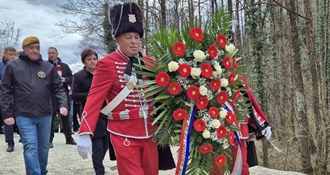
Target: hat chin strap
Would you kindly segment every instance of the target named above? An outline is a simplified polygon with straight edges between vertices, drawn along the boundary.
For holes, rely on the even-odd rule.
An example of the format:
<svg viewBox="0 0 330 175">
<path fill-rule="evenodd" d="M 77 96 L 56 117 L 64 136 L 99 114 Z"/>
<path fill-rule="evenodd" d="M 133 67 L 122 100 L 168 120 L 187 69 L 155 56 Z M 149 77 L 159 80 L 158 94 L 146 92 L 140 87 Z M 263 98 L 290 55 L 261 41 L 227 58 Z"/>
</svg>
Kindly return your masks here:
<svg viewBox="0 0 330 175">
<path fill-rule="evenodd" d="M 119 3 L 121 4 L 121 9 L 119 21 L 118 25 L 115 31 L 112 35 L 113 38 L 115 38 L 115 36 L 118 30 L 121 23 L 122 16 L 123 10 L 123 6 L 124 2 Z M 111 16 L 110 12 L 111 8 L 109 6 L 108 13 L 108 19 L 111 26 L 112 28 L 112 32 L 113 30 L 113 25 L 112 25 L 110 16 Z"/>
</svg>

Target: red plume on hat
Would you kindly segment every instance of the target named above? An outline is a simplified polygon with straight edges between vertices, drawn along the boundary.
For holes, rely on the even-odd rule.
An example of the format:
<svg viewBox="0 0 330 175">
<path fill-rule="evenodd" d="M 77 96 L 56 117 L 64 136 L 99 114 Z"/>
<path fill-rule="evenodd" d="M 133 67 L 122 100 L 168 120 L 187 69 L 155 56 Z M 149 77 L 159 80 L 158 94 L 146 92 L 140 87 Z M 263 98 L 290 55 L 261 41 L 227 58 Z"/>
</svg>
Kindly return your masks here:
<svg viewBox="0 0 330 175">
<path fill-rule="evenodd" d="M 135 32 L 139 33 L 140 37 L 143 37 L 144 34 L 143 23 L 142 13 L 138 5 L 134 2 L 119 2 L 121 3 L 115 5 L 110 8 L 109 14 L 110 22 L 112 26 L 112 34 L 114 38 L 115 38 L 124 33 L 131 32 Z"/>
</svg>

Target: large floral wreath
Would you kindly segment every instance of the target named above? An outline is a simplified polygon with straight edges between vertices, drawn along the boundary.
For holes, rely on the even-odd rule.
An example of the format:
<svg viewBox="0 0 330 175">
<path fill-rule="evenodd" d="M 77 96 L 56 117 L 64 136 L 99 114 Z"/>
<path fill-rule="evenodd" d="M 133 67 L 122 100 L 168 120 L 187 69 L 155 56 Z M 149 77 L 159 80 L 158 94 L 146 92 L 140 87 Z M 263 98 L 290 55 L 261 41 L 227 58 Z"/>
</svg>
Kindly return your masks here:
<svg viewBox="0 0 330 175">
<path fill-rule="evenodd" d="M 156 106 L 152 113 L 156 116 L 153 123 L 158 125 L 155 135 L 160 145 L 167 144 L 173 145 L 178 144 L 180 145 L 176 174 L 208 174 L 214 171 L 224 173 L 228 173 L 233 163 L 233 157 L 231 153 L 231 146 L 237 138 L 235 132 L 239 131 L 238 121 L 245 118 L 246 100 L 242 95 L 244 88 L 242 88 L 242 82 L 237 77 L 238 64 L 234 56 L 238 50 L 234 45 L 229 43 L 226 36 L 228 30 L 230 26 L 230 17 L 225 13 L 220 11 L 203 26 L 200 25 L 192 28 L 185 24 L 180 36 L 176 28 L 169 31 L 164 29 L 154 32 L 148 38 L 151 56 L 155 59 L 155 63 L 141 58 L 144 62 L 153 66 L 153 69 L 146 66 L 136 65 L 147 71 L 136 71 L 136 73 L 155 78 L 139 86 L 149 85 L 150 87 L 142 93 L 148 96 L 156 96 L 152 104 Z"/>
</svg>

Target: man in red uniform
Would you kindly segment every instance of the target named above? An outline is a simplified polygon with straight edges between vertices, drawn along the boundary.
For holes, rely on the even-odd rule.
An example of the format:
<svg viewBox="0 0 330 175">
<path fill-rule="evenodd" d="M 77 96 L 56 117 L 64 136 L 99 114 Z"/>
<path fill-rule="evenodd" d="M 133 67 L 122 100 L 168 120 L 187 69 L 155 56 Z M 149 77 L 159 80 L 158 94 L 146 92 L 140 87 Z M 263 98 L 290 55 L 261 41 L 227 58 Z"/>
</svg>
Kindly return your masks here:
<svg viewBox="0 0 330 175">
<path fill-rule="evenodd" d="M 135 57 L 143 55 L 140 52 L 140 43 L 144 33 L 143 28 L 142 14 L 140 9 L 137 4 L 132 2 L 117 4 L 110 9 L 110 20 L 112 27 L 112 33 L 118 45 L 118 49 L 106 56 L 97 63 L 92 84 L 83 113 L 82 112 L 78 144 L 78 152 L 85 159 L 91 148 L 91 141 L 90 137 L 94 132 L 100 111 L 108 116 L 108 129 L 110 133 L 110 138 L 115 150 L 117 161 L 118 171 L 120 175 L 158 175 L 158 155 L 157 144 L 155 140 L 152 136 L 156 126 L 151 125 L 152 120 L 150 114 L 153 108 L 150 104 L 153 99 L 139 94 L 145 87 L 136 88 L 135 85 L 140 84 L 148 78 L 134 73 L 132 69 L 140 69 L 132 64 L 144 64 Z M 108 102 L 107 106 L 101 110 L 104 101 Z"/>
</svg>

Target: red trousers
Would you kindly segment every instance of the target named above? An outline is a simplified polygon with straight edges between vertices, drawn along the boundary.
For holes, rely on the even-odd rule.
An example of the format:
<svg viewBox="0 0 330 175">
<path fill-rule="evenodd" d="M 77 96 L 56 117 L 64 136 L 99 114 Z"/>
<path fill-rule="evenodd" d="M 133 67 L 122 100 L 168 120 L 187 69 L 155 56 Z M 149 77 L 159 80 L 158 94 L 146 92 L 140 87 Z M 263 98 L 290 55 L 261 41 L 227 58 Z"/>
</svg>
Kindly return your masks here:
<svg viewBox="0 0 330 175">
<path fill-rule="evenodd" d="M 112 134 L 111 133 L 110 138 L 112 143 L 115 151 L 117 162 L 117 166 L 119 175 L 158 175 L 158 153 L 157 144 L 152 138 L 146 139 L 139 139 L 127 138 Z"/>
<path fill-rule="evenodd" d="M 247 149 L 246 145 L 245 140 L 240 140 L 241 142 L 242 161 L 242 172 L 239 174 L 231 174 L 234 175 L 250 175 L 249 170 L 249 166 L 247 162 Z M 238 149 L 238 144 L 236 140 L 235 139 L 234 145 L 231 147 L 233 159 L 233 163 L 235 163 L 236 159 L 236 157 Z M 215 169 L 209 174 L 212 175 L 222 175 L 223 173 L 216 169 Z M 235 168 L 234 167 L 234 165 L 232 165 L 231 169 Z"/>
</svg>

